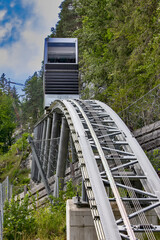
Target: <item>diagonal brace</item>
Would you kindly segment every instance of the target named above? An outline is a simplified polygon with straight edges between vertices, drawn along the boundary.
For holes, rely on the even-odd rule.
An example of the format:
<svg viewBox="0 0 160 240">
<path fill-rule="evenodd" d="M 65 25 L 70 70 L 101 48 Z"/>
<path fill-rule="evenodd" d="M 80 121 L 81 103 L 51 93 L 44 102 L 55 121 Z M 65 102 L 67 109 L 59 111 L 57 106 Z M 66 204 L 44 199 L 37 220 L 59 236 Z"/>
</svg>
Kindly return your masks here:
<svg viewBox="0 0 160 240">
<path fill-rule="evenodd" d="M 29 136 L 28 139 L 28 141 L 31 147 L 32 151 L 32 153 L 36 162 L 39 172 L 45 187 L 47 194 L 47 195 L 51 195 L 52 191 L 51 190 L 47 179 L 43 170 L 39 159 L 35 150 L 35 148 L 32 137 Z"/>
</svg>

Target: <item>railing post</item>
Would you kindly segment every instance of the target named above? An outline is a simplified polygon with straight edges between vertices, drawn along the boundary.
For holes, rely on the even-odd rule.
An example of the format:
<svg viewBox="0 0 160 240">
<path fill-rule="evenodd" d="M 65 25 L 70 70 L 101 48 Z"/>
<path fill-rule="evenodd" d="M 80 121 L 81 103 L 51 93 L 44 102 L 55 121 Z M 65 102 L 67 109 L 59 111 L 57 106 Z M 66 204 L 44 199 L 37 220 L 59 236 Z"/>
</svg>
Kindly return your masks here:
<svg viewBox="0 0 160 240">
<path fill-rule="evenodd" d="M 2 214 L 0 209 L 0 240 L 3 240 L 3 229 L 2 218 Z"/>
<path fill-rule="evenodd" d="M 2 185 L 0 182 L 0 206 L 1 210 L 0 208 L 2 220 L 2 228 L 3 226 L 3 192 Z"/>
<path fill-rule="evenodd" d="M 6 179 L 7 183 L 7 199 L 9 202 L 10 194 L 9 183 L 9 179 L 8 175 Z"/>
<path fill-rule="evenodd" d="M 69 130 L 67 122 L 65 118 L 63 116 L 62 120 L 62 124 L 60 136 L 60 140 L 58 152 L 58 157 L 56 173 L 56 178 L 54 192 L 54 196 L 57 197 L 59 189 L 57 189 L 57 182 L 58 180 L 60 184 L 60 188 L 63 189 L 64 181 L 64 177 L 66 165 L 66 162 L 68 154 L 68 148 L 69 134 Z"/>
</svg>

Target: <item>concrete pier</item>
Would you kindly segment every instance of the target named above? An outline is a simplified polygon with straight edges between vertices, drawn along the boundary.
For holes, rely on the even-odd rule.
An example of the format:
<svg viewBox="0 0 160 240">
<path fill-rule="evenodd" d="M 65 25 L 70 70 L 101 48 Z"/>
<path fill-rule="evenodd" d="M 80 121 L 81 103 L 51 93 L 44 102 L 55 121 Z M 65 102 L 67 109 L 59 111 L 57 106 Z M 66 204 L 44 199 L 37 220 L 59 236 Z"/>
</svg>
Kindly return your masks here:
<svg viewBox="0 0 160 240">
<path fill-rule="evenodd" d="M 98 239 L 96 233 L 93 221 L 91 214 L 90 208 L 80 208 L 76 206 L 73 202 L 73 200 L 67 200 L 66 213 L 66 217 L 67 235 L 67 240 L 96 240 Z"/>
</svg>

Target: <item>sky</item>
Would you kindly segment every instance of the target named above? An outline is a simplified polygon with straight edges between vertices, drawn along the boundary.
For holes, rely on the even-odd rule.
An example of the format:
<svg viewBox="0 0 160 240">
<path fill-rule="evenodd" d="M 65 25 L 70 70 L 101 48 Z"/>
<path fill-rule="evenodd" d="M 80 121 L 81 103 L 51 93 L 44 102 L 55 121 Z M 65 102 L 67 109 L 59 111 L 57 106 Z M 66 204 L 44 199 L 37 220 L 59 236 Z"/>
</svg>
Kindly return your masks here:
<svg viewBox="0 0 160 240">
<path fill-rule="evenodd" d="M 55 26 L 58 20 L 59 6 L 62 0 L 0 0 L 0 77 L 4 72 L 8 80 L 24 84 L 27 79 L 34 74 L 35 71 L 39 71 L 41 68 L 41 64 L 43 60 L 44 48 L 44 40 L 51 32 L 51 28 Z M 16 85 L 17 90 L 20 91 L 20 87 Z"/>
</svg>

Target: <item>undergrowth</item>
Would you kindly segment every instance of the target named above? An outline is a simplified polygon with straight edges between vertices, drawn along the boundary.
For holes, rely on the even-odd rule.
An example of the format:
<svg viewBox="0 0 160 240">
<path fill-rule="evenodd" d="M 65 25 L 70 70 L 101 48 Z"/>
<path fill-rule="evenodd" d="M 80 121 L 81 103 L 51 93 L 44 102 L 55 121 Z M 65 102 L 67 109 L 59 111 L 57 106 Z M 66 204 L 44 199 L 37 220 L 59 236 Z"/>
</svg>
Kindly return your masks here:
<svg viewBox="0 0 160 240">
<path fill-rule="evenodd" d="M 20 138 L 10 147 L 9 151 L 5 154 L 0 156 L 0 182 L 2 182 L 8 175 L 11 182 L 15 187 L 14 190 L 15 190 L 15 194 L 17 194 L 23 191 L 23 186 L 29 183 L 30 181 L 30 179 L 28 177 L 30 170 L 27 169 L 21 166 L 22 162 L 28 157 L 30 151 L 29 144 L 27 141 L 28 136 L 29 134 L 28 133 L 24 133 L 21 138 Z"/>
<path fill-rule="evenodd" d="M 4 209 L 4 240 L 32 240 L 36 239 L 43 240 L 66 240 L 66 200 L 76 195 L 77 191 L 80 191 L 78 185 L 77 187 L 73 186 L 71 179 L 67 184 L 66 191 L 59 191 L 59 198 L 54 198 L 53 196 L 49 196 L 52 201 L 52 205 L 49 200 L 44 206 L 40 208 L 36 207 L 35 199 L 32 199 L 32 201 L 29 201 L 29 197 L 27 194 L 21 202 L 13 197 L 10 202 L 6 201 Z M 29 203 L 32 202 L 32 204 Z"/>
<path fill-rule="evenodd" d="M 151 163 L 156 171 L 156 172 L 160 172 L 160 150 L 158 149 L 156 149 L 148 153 L 146 153 Z"/>
</svg>

